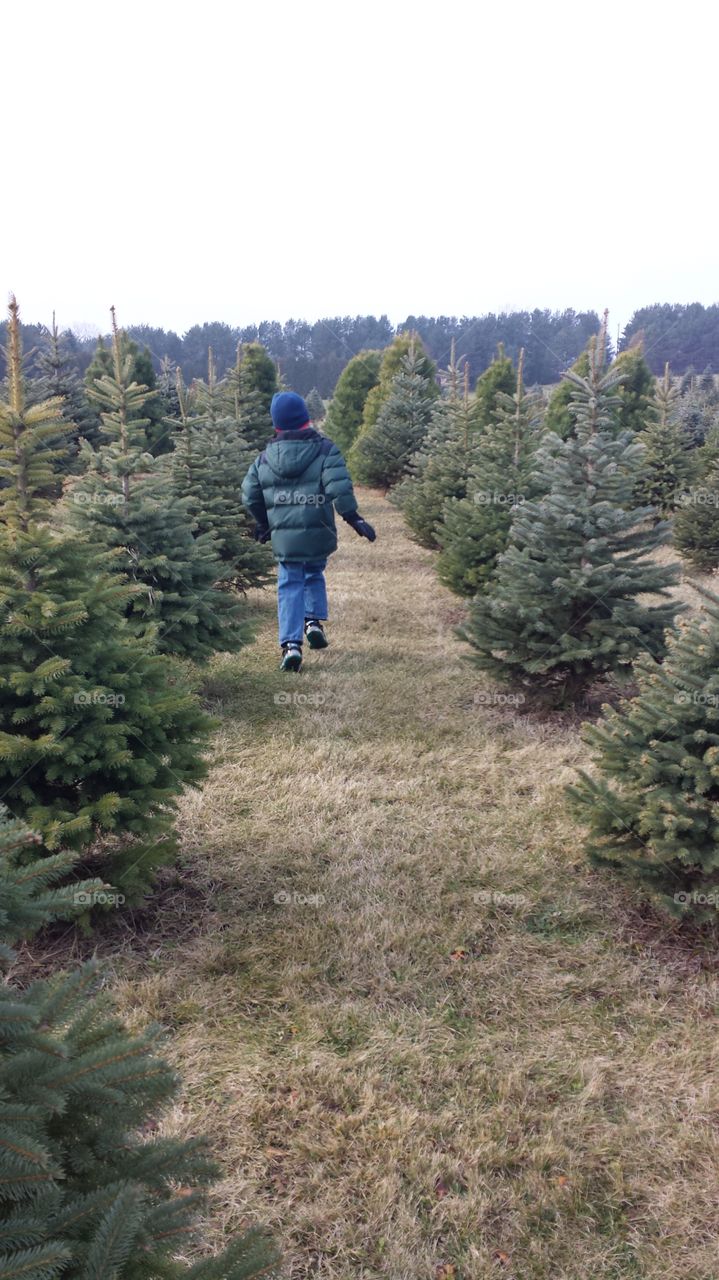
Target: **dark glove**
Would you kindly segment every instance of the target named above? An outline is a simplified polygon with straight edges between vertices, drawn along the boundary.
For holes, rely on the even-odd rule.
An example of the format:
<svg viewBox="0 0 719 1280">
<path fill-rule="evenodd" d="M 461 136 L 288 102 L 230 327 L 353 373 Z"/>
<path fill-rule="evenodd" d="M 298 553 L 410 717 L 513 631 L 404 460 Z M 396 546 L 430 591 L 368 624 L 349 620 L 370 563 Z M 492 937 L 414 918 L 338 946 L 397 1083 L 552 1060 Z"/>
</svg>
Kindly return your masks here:
<svg viewBox="0 0 719 1280">
<path fill-rule="evenodd" d="M 265 543 L 270 539 L 271 533 L 268 525 L 261 525 L 257 524 L 255 528 L 253 536 L 256 541 L 260 543 Z"/>
<path fill-rule="evenodd" d="M 343 519 L 353 528 L 358 535 L 367 538 L 370 542 L 374 542 L 377 536 L 374 528 L 355 511 L 347 514 L 343 515 Z"/>
</svg>

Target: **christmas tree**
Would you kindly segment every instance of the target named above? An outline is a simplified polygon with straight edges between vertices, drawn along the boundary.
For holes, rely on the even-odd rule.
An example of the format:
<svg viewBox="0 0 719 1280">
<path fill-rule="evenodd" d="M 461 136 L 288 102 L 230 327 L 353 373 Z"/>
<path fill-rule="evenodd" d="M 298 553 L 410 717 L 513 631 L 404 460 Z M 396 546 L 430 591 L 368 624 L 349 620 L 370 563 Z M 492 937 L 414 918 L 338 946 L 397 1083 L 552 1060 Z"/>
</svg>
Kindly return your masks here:
<svg viewBox="0 0 719 1280">
<path fill-rule="evenodd" d="M 698 572 L 712 572 L 719 564 L 719 463 L 715 463 L 701 482 L 681 495 L 674 521 L 674 545 Z"/>
<path fill-rule="evenodd" d="M 339 378 L 325 418 L 324 431 L 337 445 L 343 453 L 347 455 L 361 427 L 366 400 L 370 392 L 378 384 L 381 355 L 379 351 L 366 350 L 353 357 L 346 366 Z"/>
<path fill-rule="evenodd" d="M 350 456 L 353 473 L 359 482 L 388 489 L 402 478 L 412 457 L 424 442 L 429 426 L 435 397 L 429 379 L 423 371 L 426 366 L 426 357 L 412 344 L 406 356 L 401 357 L 399 372 L 394 376 L 388 396 L 383 402 L 375 425 L 361 432 L 354 443 Z"/>
<path fill-rule="evenodd" d="M 148 348 L 141 349 L 124 331 L 115 334 L 114 315 L 113 310 L 113 332 L 110 347 L 100 338 L 92 360 L 85 374 L 85 387 L 90 406 L 89 419 L 94 435 L 83 434 L 98 444 L 102 439 L 101 423 L 103 400 L 97 393 L 97 384 L 105 377 L 112 378 L 115 370 L 114 345 L 119 339 L 123 364 L 129 363 L 129 381 L 144 387 L 145 397 L 143 408 L 145 442 L 149 452 L 158 456 L 169 452 L 172 443 L 165 421 L 171 406 L 165 402 L 155 374 L 151 356 Z"/>
<path fill-rule="evenodd" d="M 644 655 L 635 666 L 639 694 L 620 710 L 605 707 L 599 724 L 585 727 L 585 736 L 594 753 L 598 776 L 583 773 L 570 791 L 580 817 L 589 825 L 589 853 L 595 865 L 611 868 L 678 915 L 717 920 L 719 892 L 719 596 L 697 586 L 705 605 L 700 616 L 680 620 L 678 631 L 669 637 L 667 654 L 662 664 Z"/>
<path fill-rule="evenodd" d="M 652 403 L 655 392 L 655 379 L 645 360 L 641 343 L 619 354 L 613 364 L 612 369 L 622 377 L 617 389 L 619 403 L 617 411 L 617 425 L 619 430 L 637 433 L 644 429 L 652 415 Z"/>
<path fill-rule="evenodd" d="M 85 861 L 128 897 L 138 897 L 151 881 L 154 867 L 168 860 L 174 849 L 171 818 L 182 786 L 199 782 L 206 771 L 201 758 L 209 727 L 180 669 L 130 632 L 124 616 L 130 589 L 118 575 L 105 572 L 96 546 L 51 526 L 51 507 L 46 497 L 58 451 L 46 446 L 68 428 L 59 416 L 61 405 L 57 400 L 26 406 L 17 303 L 10 305 L 9 346 L 9 399 L 0 403 L 0 720 L 0 791 L 14 814 L 40 835 L 45 852 L 86 849 Z"/>
<path fill-rule="evenodd" d="M 663 380 L 657 384 L 649 408 L 649 421 L 637 438 L 644 446 L 641 474 L 635 490 L 637 502 L 654 507 L 661 518 L 670 517 L 690 483 L 694 470 L 693 460 L 688 450 L 686 437 L 678 425 L 676 415 L 679 391 L 672 383 L 668 363 L 665 367 Z"/>
<path fill-rule="evenodd" d="M 215 586 L 224 573 L 210 532 L 194 534 L 190 499 L 179 497 L 173 487 L 171 470 L 148 452 L 145 411 L 147 388 L 133 380 L 134 356 L 125 349 L 113 312 L 113 372 L 96 378 L 90 393 L 102 407 L 102 432 L 106 442 L 95 452 L 83 450 L 88 472 L 71 493 L 71 507 L 76 525 L 92 543 L 111 551 L 114 570 L 125 575 L 136 589 L 129 600 L 128 613 L 133 628 L 155 638 L 160 651 L 198 660 L 218 650 L 235 650 L 247 639 L 237 598 Z"/>
<path fill-rule="evenodd" d="M 325 417 L 325 408 L 324 403 L 317 388 L 313 387 L 306 397 L 306 402 L 310 416 L 310 420 L 316 424 L 322 422 Z"/>
<path fill-rule="evenodd" d="M 31 399 L 38 401 L 61 398 L 60 416 L 69 429 L 64 438 L 64 457 L 57 464 L 57 471 L 78 472 L 79 439 L 83 438 L 96 445 L 98 437 L 96 416 L 89 404 L 71 347 L 72 335 L 60 332 L 53 312 L 52 324 L 45 334 L 45 339 L 34 357 L 38 377 L 28 389 Z"/>
<path fill-rule="evenodd" d="M 113 891 L 111 886 L 98 879 L 78 881 L 76 877 L 67 882 L 79 860 L 78 854 L 65 851 L 52 856 L 33 856 L 33 846 L 42 845 L 41 838 L 30 831 L 23 822 L 10 817 L 5 806 L 0 803 L 0 964 L 8 960 L 8 945 L 30 936 L 47 923 L 60 918 L 65 919 L 87 912 L 87 904 L 101 900 L 102 896 Z"/>
<path fill-rule="evenodd" d="M 511 359 L 505 355 L 504 346 L 500 342 L 495 359 L 478 378 L 472 416 L 475 429 L 481 432 L 492 421 L 498 404 L 499 394 L 512 395 L 515 389 L 516 373 Z"/>
<path fill-rule="evenodd" d="M 224 588 L 243 591 L 264 585 L 270 579 L 273 562 L 270 548 L 255 541 L 252 535 L 253 522 L 237 500 L 243 480 L 256 452 L 239 434 L 237 420 L 232 417 L 206 417 L 191 410 L 179 368 L 176 374 L 176 393 L 178 405 L 178 421 L 174 433 L 175 447 L 170 459 L 173 489 L 186 502 L 196 536 L 210 535 L 213 540 L 213 549 L 222 564 L 222 577 L 217 583 Z"/>
<path fill-rule="evenodd" d="M 411 533 L 419 544 L 432 549 L 439 547 L 443 513 L 447 499 L 460 499 L 464 497 L 474 442 L 468 391 L 468 366 L 464 365 L 464 393 L 460 396 L 459 377 L 453 339 L 451 359 L 447 377 L 448 397 L 435 403 L 425 442 L 410 460 L 407 477 L 393 490 L 392 499 L 401 509 Z"/>
<path fill-rule="evenodd" d="M 389 346 L 382 352 L 377 383 L 370 389 L 365 398 L 361 424 L 356 439 L 372 430 L 377 423 L 382 406 L 391 393 L 395 377 L 401 372 L 403 360 L 413 351 L 419 360 L 419 373 L 427 379 L 429 395 L 438 396 L 439 390 L 436 380 L 436 367 L 423 349 L 418 333 L 407 331 L 397 335 Z"/>
<path fill-rule="evenodd" d="M 553 433 L 546 437 L 535 459 L 547 496 L 514 507 L 507 551 L 502 555 L 489 593 L 478 600 L 463 633 L 475 649 L 477 665 L 503 681 L 515 683 L 533 697 L 559 705 L 575 702 L 598 677 L 626 673 L 632 660 L 643 650 L 658 656 L 664 651 L 664 630 L 671 625 L 678 607 L 672 602 L 650 605 L 640 598 L 647 594 L 669 595 L 669 586 L 677 580 L 677 567 L 656 564 L 651 555 L 669 536 L 666 524 L 650 525 L 651 508 L 632 509 L 632 491 L 642 450 L 628 431 L 617 434 L 616 416 L 621 402 L 615 393 L 622 374 L 605 370 L 602 340 L 593 340 L 589 353 L 589 377 L 567 374 L 575 389 L 573 402 L 574 434 L 565 442 Z"/>
<path fill-rule="evenodd" d="M 0 1274 L 7 1280 L 248 1280 L 274 1269 L 278 1257 L 266 1235 L 256 1230 L 234 1240 L 219 1256 L 188 1265 L 175 1258 L 196 1231 L 196 1218 L 204 1205 L 205 1189 L 217 1174 L 204 1142 L 157 1136 L 159 1116 L 176 1098 L 180 1081 L 158 1053 L 159 1028 L 151 1027 L 141 1034 L 130 1033 L 114 1013 L 108 992 L 102 990 L 97 969 L 92 963 L 73 974 L 21 988 L 6 980 L 0 984 Z M 0 962 L 7 968 L 14 959 L 6 944 L 36 926 L 42 898 L 4 904 L 0 918 Z"/>
<path fill-rule="evenodd" d="M 273 430 L 270 412 L 271 399 L 278 389 L 278 376 L 277 367 L 261 343 L 248 343 L 238 345 L 236 365 L 223 384 L 223 390 L 226 400 L 225 414 L 233 414 L 238 421 L 242 435 L 255 451 L 262 449 L 271 437 Z"/>
<path fill-rule="evenodd" d="M 449 497 L 444 507 L 438 537 L 441 550 L 437 567 L 439 579 L 459 595 L 473 596 L 489 582 L 499 556 L 507 544 L 513 507 L 536 496 L 543 480 L 533 478 L 534 461 L 539 441 L 542 401 L 536 393 L 528 393 L 523 384 L 524 351 L 520 351 L 515 388 L 513 395 L 498 390 L 492 418 L 477 438 L 466 484 L 466 497 Z"/>
</svg>

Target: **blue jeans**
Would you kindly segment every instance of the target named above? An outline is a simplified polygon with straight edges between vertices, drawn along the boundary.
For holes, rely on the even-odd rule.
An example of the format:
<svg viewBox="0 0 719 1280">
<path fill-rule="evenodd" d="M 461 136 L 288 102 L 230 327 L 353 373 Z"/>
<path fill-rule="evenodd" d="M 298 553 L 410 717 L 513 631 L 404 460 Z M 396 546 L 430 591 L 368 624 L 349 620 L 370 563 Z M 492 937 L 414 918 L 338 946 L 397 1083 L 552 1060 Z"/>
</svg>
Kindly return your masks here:
<svg viewBox="0 0 719 1280">
<path fill-rule="evenodd" d="M 328 562 L 326 558 L 315 562 L 278 562 L 278 612 L 280 644 L 304 641 L 304 623 L 306 618 L 327 619 L 328 609 L 324 571 Z"/>
</svg>

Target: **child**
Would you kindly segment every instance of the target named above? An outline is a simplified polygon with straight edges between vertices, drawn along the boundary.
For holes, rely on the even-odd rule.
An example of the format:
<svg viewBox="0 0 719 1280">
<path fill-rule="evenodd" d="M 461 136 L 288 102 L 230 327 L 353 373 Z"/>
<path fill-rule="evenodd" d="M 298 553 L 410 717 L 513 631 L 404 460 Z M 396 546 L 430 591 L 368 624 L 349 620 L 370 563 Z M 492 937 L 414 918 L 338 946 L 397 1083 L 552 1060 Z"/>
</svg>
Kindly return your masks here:
<svg viewBox="0 0 719 1280">
<path fill-rule="evenodd" d="M 305 401 L 293 392 L 280 392 L 272 398 L 271 415 L 276 434 L 249 469 L 242 486 L 243 503 L 257 523 L 255 538 L 262 543 L 271 538 L 273 553 L 278 562 L 278 600 L 279 638 L 282 651 L 281 670 L 300 671 L 304 635 L 311 649 L 327 648 L 328 641 L 322 624 L 328 615 L 324 570 L 329 556 L 338 547 L 334 508 L 357 533 L 372 542 L 377 538 L 374 529 L 360 516 L 346 464 L 336 444 L 313 429 Z"/>
</svg>

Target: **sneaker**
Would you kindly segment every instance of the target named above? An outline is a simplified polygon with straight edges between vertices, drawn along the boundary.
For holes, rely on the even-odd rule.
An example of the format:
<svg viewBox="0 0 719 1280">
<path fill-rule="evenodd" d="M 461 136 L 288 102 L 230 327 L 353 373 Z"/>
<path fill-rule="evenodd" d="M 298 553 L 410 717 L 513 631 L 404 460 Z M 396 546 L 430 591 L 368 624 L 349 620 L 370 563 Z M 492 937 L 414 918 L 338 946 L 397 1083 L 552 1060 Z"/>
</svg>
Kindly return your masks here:
<svg viewBox="0 0 719 1280">
<path fill-rule="evenodd" d="M 317 619 L 309 618 L 305 620 L 305 633 L 310 649 L 322 649 L 328 647 L 328 641 L 322 623 Z"/>
<path fill-rule="evenodd" d="M 291 642 L 282 645 L 283 656 L 280 666 L 280 670 L 287 671 L 298 672 L 302 664 L 302 648 L 300 644 Z"/>
</svg>

